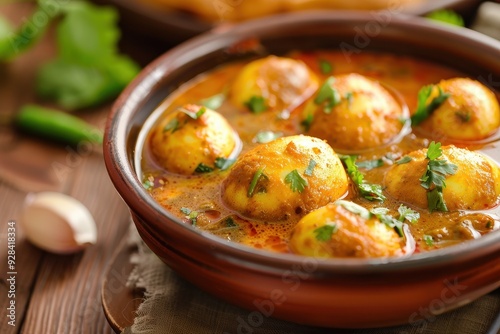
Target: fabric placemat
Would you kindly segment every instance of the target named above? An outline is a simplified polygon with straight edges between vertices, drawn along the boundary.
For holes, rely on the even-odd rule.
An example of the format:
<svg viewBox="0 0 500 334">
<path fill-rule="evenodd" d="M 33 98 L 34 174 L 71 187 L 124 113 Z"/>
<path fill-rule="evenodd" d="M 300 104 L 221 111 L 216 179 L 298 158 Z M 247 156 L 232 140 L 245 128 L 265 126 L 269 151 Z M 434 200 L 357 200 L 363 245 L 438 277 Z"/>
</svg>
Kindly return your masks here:
<svg viewBox="0 0 500 334">
<path fill-rule="evenodd" d="M 131 243 L 137 244 L 137 253 L 132 254 L 131 261 L 136 265 L 128 280 L 129 287 L 143 289 L 145 298 L 138 310 L 132 326 L 124 330 L 123 334 L 197 334 L 201 333 L 220 334 L 321 334 L 325 333 L 382 334 L 486 334 L 500 311 L 500 289 L 493 292 L 463 307 L 436 317 L 429 317 L 426 321 L 408 325 L 388 328 L 354 330 L 350 329 L 329 329 L 305 326 L 267 317 L 259 323 L 249 318 L 250 311 L 231 305 L 204 292 L 179 276 L 159 259 L 140 239 L 134 226 L 131 233 Z"/>
</svg>

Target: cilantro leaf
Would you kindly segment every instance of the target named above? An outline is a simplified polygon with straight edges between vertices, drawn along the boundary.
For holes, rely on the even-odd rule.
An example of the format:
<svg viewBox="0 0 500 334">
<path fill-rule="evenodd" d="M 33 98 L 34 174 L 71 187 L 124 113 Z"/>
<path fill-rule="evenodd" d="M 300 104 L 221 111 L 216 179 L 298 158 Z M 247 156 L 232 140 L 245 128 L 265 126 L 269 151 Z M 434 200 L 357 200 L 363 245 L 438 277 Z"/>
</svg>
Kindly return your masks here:
<svg viewBox="0 0 500 334">
<path fill-rule="evenodd" d="M 236 160 L 234 159 L 228 159 L 221 157 L 219 157 L 215 159 L 215 167 L 218 168 L 223 171 L 227 169 L 233 165 L 234 164 Z"/>
<path fill-rule="evenodd" d="M 317 228 L 313 231 L 317 240 L 322 242 L 326 242 L 330 240 L 331 240 L 332 235 L 338 231 L 338 226 L 335 224 L 327 224 L 325 225 Z"/>
<path fill-rule="evenodd" d="M 267 179 L 267 177 L 264 173 L 264 168 L 259 168 L 254 174 L 254 175 L 249 186 L 247 193 L 247 197 L 252 197 L 256 191 L 257 189 L 257 192 L 265 192 L 265 185 L 264 185 L 260 187 L 258 186 L 259 182 L 263 179 Z"/>
<path fill-rule="evenodd" d="M 350 155 L 343 155 L 339 156 L 343 163 L 346 167 L 347 172 L 352 180 L 356 186 L 361 196 L 366 199 L 372 201 L 383 201 L 387 198 L 382 194 L 382 186 L 375 184 L 369 184 L 365 182 L 363 174 L 359 171 L 357 166 L 355 162 L 358 156 Z"/>
<path fill-rule="evenodd" d="M 433 245 L 434 247 L 434 241 L 432 236 L 428 235 L 425 235 L 424 234 L 423 239 L 427 245 L 428 246 L 432 247 Z"/>
<path fill-rule="evenodd" d="M 212 96 L 208 98 L 201 100 L 200 103 L 207 108 L 214 110 L 215 110 L 221 107 L 224 102 L 226 98 L 225 94 L 221 93 Z"/>
<path fill-rule="evenodd" d="M 365 219 L 369 219 L 372 217 L 372 213 L 370 211 L 363 207 L 353 202 L 344 200 L 338 200 L 334 203 L 341 206 L 345 209 L 355 214 L 356 214 Z"/>
<path fill-rule="evenodd" d="M 360 162 L 356 162 L 356 166 L 359 168 L 361 168 L 369 170 L 376 168 L 381 167 L 385 164 L 384 163 L 382 159 L 375 159 L 373 160 L 368 160 Z"/>
<path fill-rule="evenodd" d="M 224 222 L 225 222 L 226 227 L 236 227 L 239 225 L 237 225 L 232 217 L 227 217 Z"/>
<path fill-rule="evenodd" d="M 195 172 L 196 173 L 208 173 L 213 171 L 214 169 L 215 168 L 206 165 L 202 163 L 201 163 L 196 167 Z"/>
<path fill-rule="evenodd" d="M 319 61 L 319 66 L 321 73 L 325 74 L 329 74 L 332 72 L 333 68 L 332 64 L 329 61 L 322 59 L 320 60 Z"/>
<path fill-rule="evenodd" d="M 140 68 L 128 57 L 118 54 L 117 44 L 120 34 L 117 24 L 118 16 L 116 10 L 110 7 L 98 7 L 82 1 L 68 3 L 61 7 L 64 15 L 57 28 L 57 44 L 59 52 L 58 58 L 44 65 L 39 71 L 36 82 L 36 88 L 39 95 L 53 100 L 67 109 L 71 110 L 93 106 L 110 99 L 118 94 L 135 76 Z"/>
<path fill-rule="evenodd" d="M 199 214 L 199 212 L 191 210 L 191 209 L 183 207 L 182 208 L 181 206 L 180 211 L 185 214 L 193 226 L 195 226 L 197 223 L 197 218 Z"/>
<path fill-rule="evenodd" d="M 312 158 L 309 162 L 308 166 L 305 171 L 304 174 L 307 176 L 312 176 L 313 172 L 314 169 L 317 164 Z"/>
<path fill-rule="evenodd" d="M 192 119 L 195 120 L 199 119 L 206 111 L 207 110 L 205 106 L 201 106 L 196 112 L 189 110 L 185 108 L 179 108 L 178 110 L 184 113 Z"/>
<path fill-rule="evenodd" d="M 429 117 L 431 113 L 441 105 L 444 101 L 450 97 L 450 94 L 443 92 L 442 88 L 438 86 L 439 95 L 433 99 L 428 105 L 427 102 L 431 95 L 435 86 L 433 85 L 428 85 L 421 88 L 418 94 L 418 100 L 417 109 L 415 113 L 411 117 L 411 121 L 413 125 L 418 125 L 428 117 Z"/>
<path fill-rule="evenodd" d="M 339 104 L 341 101 L 340 95 L 336 89 L 332 87 L 333 83 L 335 82 L 335 78 L 332 76 L 325 81 L 318 91 L 318 93 L 313 102 L 317 105 L 323 105 L 323 111 L 328 114 L 332 111 L 332 108 Z"/>
<path fill-rule="evenodd" d="M 463 27 L 465 26 L 464 20 L 459 14 L 452 10 L 442 9 L 440 9 L 427 14 L 425 17 L 432 20 L 442 23 Z"/>
<path fill-rule="evenodd" d="M 268 109 L 267 105 L 266 104 L 266 100 L 261 96 L 252 96 L 249 100 L 244 103 L 246 107 L 248 107 L 250 111 L 256 114 L 262 113 L 263 112 Z"/>
<path fill-rule="evenodd" d="M 283 136 L 283 133 L 279 132 L 266 131 L 262 131 L 256 134 L 255 141 L 258 143 L 267 143 L 272 141 Z"/>
<path fill-rule="evenodd" d="M 398 165 L 404 164 L 408 163 L 413 160 L 410 156 L 405 156 L 400 159 L 394 162 Z"/>
<path fill-rule="evenodd" d="M 426 157 L 429 161 L 428 162 L 426 171 L 419 180 L 423 188 L 427 189 L 428 208 L 432 212 L 436 210 L 445 212 L 448 211 L 447 207 L 445 203 L 442 191 L 446 186 L 445 180 L 446 176 L 455 174 L 459 167 L 454 164 L 450 163 L 445 159 L 437 160 L 442 154 L 441 143 L 436 143 L 432 141 L 428 148 Z M 431 189 L 434 184 L 435 188 Z"/>
<path fill-rule="evenodd" d="M 416 223 L 420 217 L 419 213 L 401 204 L 399 208 L 398 207 L 399 219 L 402 223 L 405 219 L 407 220 L 411 223 Z"/>
<path fill-rule="evenodd" d="M 434 160 L 438 158 L 442 155 L 441 143 L 440 142 L 436 143 L 437 142 L 432 141 L 427 149 L 426 158 L 430 160 Z"/>
<path fill-rule="evenodd" d="M 307 180 L 306 180 L 300 175 L 296 169 L 294 169 L 294 170 L 287 174 L 285 178 L 285 183 L 289 184 L 292 191 L 302 193 L 305 189 L 305 188 L 308 184 Z"/>
<path fill-rule="evenodd" d="M 179 129 L 180 125 L 178 120 L 179 119 L 175 118 L 173 119 L 167 123 L 167 125 L 163 128 L 163 132 L 172 131 L 172 133 Z"/>
<path fill-rule="evenodd" d="M 311 113 L 310 113 L 305 117 L 306 118 L 302 120 L 300 124 L 304 127 L 306 133 L 310 128 L 314 119 L 314 115 Z"/>
</svg>

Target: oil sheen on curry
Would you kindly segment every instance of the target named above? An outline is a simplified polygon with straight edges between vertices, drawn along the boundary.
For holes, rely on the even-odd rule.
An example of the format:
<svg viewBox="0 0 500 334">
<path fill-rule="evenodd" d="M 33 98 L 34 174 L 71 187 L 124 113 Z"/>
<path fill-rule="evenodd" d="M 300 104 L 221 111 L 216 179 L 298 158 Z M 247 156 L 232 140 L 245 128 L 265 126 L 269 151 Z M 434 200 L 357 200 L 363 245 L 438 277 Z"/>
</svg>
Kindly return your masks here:
<svg viewBox="0 0 500 334">
<path fill-rule="evenodd" d="M 497 94 L 481 83 L 449 68 L 404 56 L 373 53 L 345 56 L 337 51 L 293 52 L 285 56 L 270 56 L 238 63 L 231 63 L 199 76 L 181 86 L 160 105 L 142 150 L 141 168 L 144 186 L 161 205 L 185 223 L 233 242 L 271 251 L 318 257 L 341 258 L 401 257 L 455 245 L 499 229 L 500 174 L 498 148 L 500 113 Z"/>
</svg>

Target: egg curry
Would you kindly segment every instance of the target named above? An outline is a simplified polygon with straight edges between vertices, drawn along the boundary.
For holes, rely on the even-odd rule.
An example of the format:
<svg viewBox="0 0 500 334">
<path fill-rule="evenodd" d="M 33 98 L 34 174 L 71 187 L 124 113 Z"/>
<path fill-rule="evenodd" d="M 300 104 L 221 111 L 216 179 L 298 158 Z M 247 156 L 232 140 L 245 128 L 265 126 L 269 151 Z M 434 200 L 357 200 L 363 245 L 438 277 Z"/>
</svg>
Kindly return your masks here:
<svg viewBox="0 0 500 334">
<path fill-rule="evenodd" d="M 499 164 L 500 112 L 497 92 L 456 70 L 414 58 L 380 53 L 354 54 L 349 62 L 339 51 L 308 51 L 230 63 L 198 76 L 177 89 L 159 107 L 142 147 L 140 173 L 145 188 L 158 203 L 184 223 L 227 240 L 263 250 L 327 258 L 371 258 L 402 257 L 455 245 L 500 229 L 500 173 Z"/>
</svg>

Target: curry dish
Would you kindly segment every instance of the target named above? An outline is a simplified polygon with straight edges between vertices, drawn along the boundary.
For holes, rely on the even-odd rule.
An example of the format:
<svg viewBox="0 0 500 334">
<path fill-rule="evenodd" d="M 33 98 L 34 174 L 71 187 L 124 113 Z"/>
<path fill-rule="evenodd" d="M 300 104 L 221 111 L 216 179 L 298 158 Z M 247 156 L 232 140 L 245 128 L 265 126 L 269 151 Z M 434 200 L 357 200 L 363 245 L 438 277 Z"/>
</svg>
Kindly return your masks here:
<svg viewBox="0 0 500 334">
<path fill-rule="evenodd" d="M 500 229 L 500 175 L 498 147 L 500 116 L 497 93 L 461 73 L 443 66 L 412 58 L 381 53 L 365 53 L 346 55 L 338 51 L 311 51 L 231 63 L 199 76 L 182 85 L 162 103 L 152 117 L 144 146 L 137 149 L 141 152 L 140 173 L 144 186 L 155 200 L 185 223 L 228 240 L 259 249 L 319 257 L 361 258 L 406 256 L 454 245 Z"/>
</svg>

